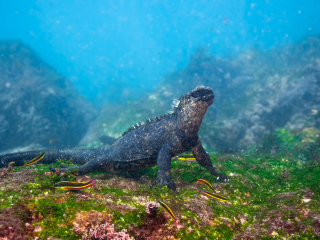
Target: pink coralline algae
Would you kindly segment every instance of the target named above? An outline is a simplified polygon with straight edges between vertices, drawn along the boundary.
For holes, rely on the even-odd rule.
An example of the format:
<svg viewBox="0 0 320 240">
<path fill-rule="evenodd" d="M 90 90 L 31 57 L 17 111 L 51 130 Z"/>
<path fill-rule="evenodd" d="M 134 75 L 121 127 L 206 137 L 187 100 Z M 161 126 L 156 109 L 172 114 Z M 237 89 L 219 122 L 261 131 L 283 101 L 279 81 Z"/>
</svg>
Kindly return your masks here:
<svg viewBox="0 0 320 240">
<path fill-rule="evenodd" d="M 116 232 L 112 223 L 111 225 L 111 215 L 104 212 L 103 213 L 93 210 L 87 212 L 79 212 L 76 214 L 76 218 L 74 222 L 73 221 L 74 227 L 72 231 L 79 235 L 82 235 L 82 240 L 133 240 L 133 238 L 130 238 L 125 229 L 119 232 Z"/>
<path fill-rule="evenodd" d="M 133 238 L 130 238 L 128 234 L 126 232 L 128 231 L 125 229 L 121 230 L 123 231 L 117 232 L 115 231 L 114 226 L 113 224 L 106 223 L 90 229 L 88 233 L 83 234 L 82 239 L 83 240 L 129 240 L 133 240 Z M 73 230 L 76 234 L 78 231 L 77 227 L 76 226 Z"/>
<path fill-rule="evenodd" d="M 15 208 L 5 208 L 0 210 L 0 240 L 25 240 L 30 238 L 30 236 L 28 236 L 29 229 L 22 226 L 26 223 L 23 221 L 27 221 L 31 222 L 31 218 L 32 214 L 31 213 L 26 206 L 22 205 L 16 205 Z M 25 218 L 24 220 L 19 218 L 17 213 L 20 213 L 20 217 L 22 214 Z"/>
<path fill-rule="evenodd" d="M 157 202 L 152 201 L 147 203 L 146 202 L 145 209 L 146 211 L 150 218 L 151 217 L 156 217 L 156 215 L 158 211 L 160 206 Z"/>
</svg>

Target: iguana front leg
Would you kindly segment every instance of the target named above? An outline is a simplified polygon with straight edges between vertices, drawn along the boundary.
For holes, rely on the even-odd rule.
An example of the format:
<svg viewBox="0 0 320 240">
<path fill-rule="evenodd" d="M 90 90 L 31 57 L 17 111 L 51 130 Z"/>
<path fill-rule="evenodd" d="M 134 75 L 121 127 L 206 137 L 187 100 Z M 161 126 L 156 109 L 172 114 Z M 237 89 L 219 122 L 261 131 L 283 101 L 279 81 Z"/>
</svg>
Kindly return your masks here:
<svg viewBox="0 0 320 240">
<path fill-rule="evenodd" d="M 171 154 L 172 148 L 171 144 L 168 142 L 164 144 L 163 145 L 158 153 L 157 164 L 158 171 L 156 180 L 153 182 L 150 188 L 159 183 L 160 183 L 160 187 L 163 187 L 165 185 L 172 189 L 172 190 L 176 191 L 176 186 L 174 182 L 172 180 L 170 175 L 171 165 Z"/>
<path fill-rule="evenodd" d="M 223 181 L 228 182 L 230 181 L 228 177 L 215 171 L 209 156 L 205 151 L 203 148 L 201 143 L 199 139 L 196 145 L 196 146 L 191 149 L 193 154 L 200 165 L 204 167 L 213 175 L 217 177 L 217 180 L 225 180 Z"/>
</svg>

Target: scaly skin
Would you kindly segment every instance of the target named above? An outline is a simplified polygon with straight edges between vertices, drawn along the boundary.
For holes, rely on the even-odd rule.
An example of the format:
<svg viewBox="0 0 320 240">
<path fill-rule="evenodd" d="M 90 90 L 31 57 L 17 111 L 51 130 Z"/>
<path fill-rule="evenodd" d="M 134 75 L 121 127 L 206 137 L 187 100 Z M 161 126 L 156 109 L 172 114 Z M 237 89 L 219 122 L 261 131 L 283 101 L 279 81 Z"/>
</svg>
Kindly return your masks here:
<svg viewBox="0 0 320 240">
<path fill-rule="evenodd" d="M 0 156 L 0 167 L 7 166 L 10 162 L 14 161 L 17 167 L 24 164 L 23 160 L 30 160 L 42 153 L 46 153 L 44 157 L 39 163 L 52 163 L 60 159 L 73 159 L 73 162 L 82 166 L 72 167 L 60 168 L 61 171 L 69 171 L 77 168 L 80 175 L 97 171 L 109 171 L 126 172 L 135 171 L 157 165 L 158 170 L 157 177 L 151 187 L 159 183 L 161 187 L 165 185 L 176 191 L 176 187 L 170 176 L 171 164 L 171 158 L 186 151 L 191 150 L 199 164 L 204 167 L 213 175 L 222 180 L 229 181 L 228 177 L 216 172 L 208 155 L 203 148 L 198 135 L 198 131 L 204 116 L 209 106 L 213 103 L 214 96 L 211 88 L 199 87 L 181 97 L 172 112 L 161 117 L 150 120 L 132 127 L 127 131 L 109 147 L 97 149 L 79 149 L 33 151 L 20 153 L 8 154 Z"/>
</svg>

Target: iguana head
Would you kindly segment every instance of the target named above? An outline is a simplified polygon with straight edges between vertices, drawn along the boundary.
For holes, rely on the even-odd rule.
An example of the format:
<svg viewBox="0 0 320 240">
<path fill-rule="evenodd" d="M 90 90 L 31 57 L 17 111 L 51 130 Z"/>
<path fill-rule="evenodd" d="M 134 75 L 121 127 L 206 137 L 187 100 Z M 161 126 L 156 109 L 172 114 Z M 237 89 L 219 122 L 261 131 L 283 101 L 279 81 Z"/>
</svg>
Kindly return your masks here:
<svg viewBox="0 0 320 240">
<path fill-rule="evenodd" d="M 188 106 L 190 106 L 189 107 L 197 105 L 198 107 L 207 108 L 213 103 L 214 95 L 211 89 L 207 87 L 201 86 L 185 94 L 177 100 L 175 100 L 173 104 L 174 106 L 174 111 L 184 111 L 182 110 Z"/>
<path fill-rule="evenodd" d="M 184 129 L 184 131 L 189 133 L 196 134 L 198 131 L 201 124 L 203 118 L 209 106 L 213 103 L 214 95 L 211 89 L 201 86 L 185 94 L 180 98 L 176 104 L 174 111 L 178 114 L 178 124 L 180 125 L 180 129 Z"/>
</svg>

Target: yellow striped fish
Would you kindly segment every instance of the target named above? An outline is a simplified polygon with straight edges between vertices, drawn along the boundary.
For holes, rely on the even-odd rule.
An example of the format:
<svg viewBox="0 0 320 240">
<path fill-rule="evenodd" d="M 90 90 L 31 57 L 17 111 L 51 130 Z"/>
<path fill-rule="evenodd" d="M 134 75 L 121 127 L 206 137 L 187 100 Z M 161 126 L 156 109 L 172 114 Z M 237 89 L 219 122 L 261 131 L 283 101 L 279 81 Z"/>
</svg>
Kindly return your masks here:
<svg viewBox="0 0 320 240">
<path fill-rule="evenodd" d="M 196 158 L 191 154 L 181 154 L 183 155 L 179 155 L 174 158 L 175 160 L 188 161 L 196 161 Z"/>
<path fill-rule="evenodd" d="M 198 179 L 196 183 L 197 186 L 199 182 L 200 183 L 201 183 L 208 187 L 210 189 L 214 191 L 213 186 L 207 181 L 203 179 Z"/>
<path fill-rule="evenodd" d="M 23 167 L 25 167 L 36 163 L 42 159 L 45 155 L 45 153 L 41 154 L 33 159 L 24 164 Z"/>
<path fill-rule="evenodd" d="M 174 221 L 175 226 L 177 226 L 176 219 L 172 211 L 167 204 L 162 201 L 159 201 L 160 205 L 165 209 Z"/>
<path fill-rule="evenodd" d="M 197 160 L 193 157 L 180 156 L 179 155 L 178 160 L 187 161 L 195 161 Z"/>
<path fill-rule="evenodd" d="M 227 202 L 228 200 L 228 199 L 220 195 L 212 193 L 205 191 L 203 191 L 203 194 L 212 198 L 216 198 L 215 199 Z"/>
<path fill-rule="evenodd" d="M 88 182 L 79 182 L 63 181 L 59 182 L 54 185 L 55 188 L 69 190 L 79 190 L 90 187 L 94 185 L 96 181 L 97 180 L 93 179 Z"/>
</svg>

